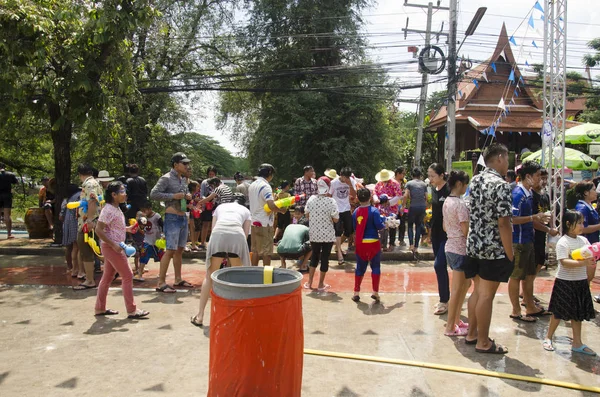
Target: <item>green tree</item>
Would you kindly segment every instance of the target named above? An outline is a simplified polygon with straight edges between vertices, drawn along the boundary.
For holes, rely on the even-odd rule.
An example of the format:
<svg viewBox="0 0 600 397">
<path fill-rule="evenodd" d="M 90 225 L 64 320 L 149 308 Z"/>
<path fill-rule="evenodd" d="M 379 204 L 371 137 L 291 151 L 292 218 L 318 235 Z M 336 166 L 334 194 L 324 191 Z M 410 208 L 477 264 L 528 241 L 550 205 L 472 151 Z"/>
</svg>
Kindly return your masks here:
<svg viewBox="0 0 600 397">
<path fill-rule="evenodd" d="M 0 10 L 0 87 L 5 104 L 0 111 L 0 123 L 12 118 L 16 108 L 28 108 L 34 117 L 43 120 L 40 133 L 50 134 L 53 143 L 54 171 L 57 182 L 57 201 L 56 220 L 61 199 L 66 196 L 66 191 L 71 175 L 71 143 L 74 127 L 80 126 L 90 119 L 100 119 L 110 98 L 129 95 L 136 90 L 130 60 L 131 37 L 136 28 L 148 24 L 156 14 L 147 1 L 109 0 L 93 3 L 76 1 L 38 0 L 28 1 L 6 0 Z M 55 231 L 60 235 L 60 227 Z"/>
<path fill-rule="evenodd" d="M 591 89 L 591 94 L 586 102 L 586 110 L 582 115 L 581 119 L 584 121 L 594 123 L 600 123 L 600 87 L 599 89 L 600 79 L 596 78 L 595 85 Z M 596 38 L 588 43 L 588 47 L 593 50 L 596 54 L 588 54 L 584 56 L 584 63 L 586 66 L 591 68 L 600 65 L 600 38 Z"/>
<path fill-rule="evenodd" d="M 312 164 L 318 172 L 328 168 L 352 167 L 357 174 L 371 178 L 393 157 L 390 142 L 389 108 L 395 93 L 390 87 L 385 74 L 378 66 L 369 62 L 364 52 L 365 41 L 359 30 L 362 23 L 359 13 L 368 3 L 361 0 L 336 0 L 325 2 L 314 0 L 297 0 L 286 2 L 271 0 L 260 0 L 247 4 L 248 24 L 238 31 L 238 49 L 244 56 L 238 60 L 232 75 L 239 76 L 222 85 L 226 89 L 247 91 L 226 92 L 220 98 L 220 123 L 234 130 L 234 138 L 240 147 L 247 150 L 250 165 L 254 167 L 263 162 L 273 163 L 280 179 L 288 179 L 299 175 L 304 164 Z"/>
</svg>

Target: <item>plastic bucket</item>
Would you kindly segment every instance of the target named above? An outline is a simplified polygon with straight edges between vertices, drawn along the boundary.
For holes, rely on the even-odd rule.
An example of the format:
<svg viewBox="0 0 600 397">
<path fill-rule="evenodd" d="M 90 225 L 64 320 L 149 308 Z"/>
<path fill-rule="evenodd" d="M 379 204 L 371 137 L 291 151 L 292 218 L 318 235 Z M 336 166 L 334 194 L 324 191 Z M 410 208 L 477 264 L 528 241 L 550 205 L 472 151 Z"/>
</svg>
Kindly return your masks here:
<svg viewBox="0 0 600 397">
<path fill-rule="evenodd" d="M 273 269 L 272 284 L 264 284 L 264 267 L 232 267 L 218 270 L 211 275 L 213 283 L 210 328 L 209 396 L 301 396 L 304 342 L 303 329 L 301 284 L 302 274 L 288 269 Z"/>
</svg>

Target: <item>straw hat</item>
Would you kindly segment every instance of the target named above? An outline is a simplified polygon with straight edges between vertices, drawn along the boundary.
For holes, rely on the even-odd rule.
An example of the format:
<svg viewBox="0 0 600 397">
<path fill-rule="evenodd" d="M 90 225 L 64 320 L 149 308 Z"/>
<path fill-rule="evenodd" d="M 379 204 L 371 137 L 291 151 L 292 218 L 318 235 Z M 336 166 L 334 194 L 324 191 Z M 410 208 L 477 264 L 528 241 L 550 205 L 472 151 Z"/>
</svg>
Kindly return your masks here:
<svg viewBox="0 0 600 397">
<path fill-rule="evenodd" d="M 376 174 L 375 179 L 379 182 L 385 182 L 391 180 L 394 175 L 393 171 L 387 170 L 388 169 L 383 169 L 378 173 Z"/>
<path fill-rule="evenodd" d="M 338 177 L 337 173 L 335 169 L 327 169 L 323 174 L 332 180 Z"/>
<path fill-rule="evenodd" d="M 110 177 L 109 172 L 105 170 L 100 170 L 102 171 L 99 171 L 97 180 L 101 182 L 109 182 L 114 180 L 114 177 Z"/>
</svg>

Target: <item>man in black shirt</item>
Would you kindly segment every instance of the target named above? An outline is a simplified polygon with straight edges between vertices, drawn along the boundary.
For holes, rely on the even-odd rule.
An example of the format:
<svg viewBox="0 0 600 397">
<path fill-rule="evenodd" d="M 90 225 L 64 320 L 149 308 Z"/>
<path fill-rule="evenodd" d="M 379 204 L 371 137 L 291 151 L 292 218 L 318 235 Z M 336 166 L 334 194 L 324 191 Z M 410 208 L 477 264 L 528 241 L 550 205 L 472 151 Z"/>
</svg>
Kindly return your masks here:
<svg viewBox="0 0 600 397">
<path fill-rule="evenodd" d="M 2 163 L 0 163 L 0 206 L 3 210 L 4 222 L 7 228 L 7 238 L 10 239 L 15 238 L 12 235 L 12 221 L 11 217 L 12 201 L 12 184 L 18 184 L 18 180 L 14 174 L 5 170 L 5 165 Z"/>
<path fill-rule="evenodd" d="M 128 171 L 130 176 L 127 179 L 125 183 L 127 189 L 128 203 L 130 207 L 126 215 L 127 219 L 136 218 L 136 215 L 139 210 L 141 205 L 145 203 L 148 199 L 148 190 L 146 180 L 139 175 L 139 168 L 137 164 L 129 164 Z"/>
</svg>

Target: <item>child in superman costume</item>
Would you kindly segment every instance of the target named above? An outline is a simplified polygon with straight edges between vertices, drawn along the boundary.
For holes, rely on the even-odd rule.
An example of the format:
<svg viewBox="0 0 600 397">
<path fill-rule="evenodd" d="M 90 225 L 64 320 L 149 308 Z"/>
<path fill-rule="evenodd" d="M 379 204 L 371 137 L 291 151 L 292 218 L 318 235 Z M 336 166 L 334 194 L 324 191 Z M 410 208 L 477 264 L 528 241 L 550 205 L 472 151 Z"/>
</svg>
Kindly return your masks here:
<svg viewBox="0 0 600 397">
<path fill-rule="evenodd" d="M 384 223 L 379 211 L 374 207 L 370 205 L 371 192 L 367 189 L 363 188 L 357 192 L 357 196 L 360 202 L 360 206 L 353 212 L 353 219 L 355 232 L 356 258 L 357 263 L 355 273 L 355 283 L 353 301 L 356 302 L 360 301 L 360 286 L 369 262 L 372 270 L 372 281 L 373 293 L 371 297 L 378 304 L 380 300 L 379 296 L 381 247 L 378 231 L 385 228 Z"/>
</svg>

